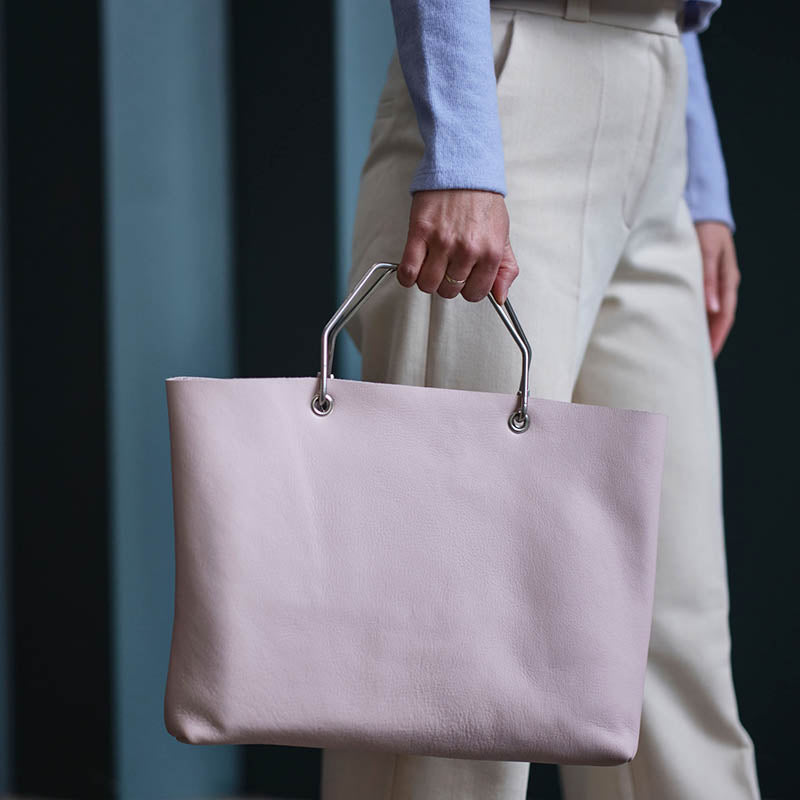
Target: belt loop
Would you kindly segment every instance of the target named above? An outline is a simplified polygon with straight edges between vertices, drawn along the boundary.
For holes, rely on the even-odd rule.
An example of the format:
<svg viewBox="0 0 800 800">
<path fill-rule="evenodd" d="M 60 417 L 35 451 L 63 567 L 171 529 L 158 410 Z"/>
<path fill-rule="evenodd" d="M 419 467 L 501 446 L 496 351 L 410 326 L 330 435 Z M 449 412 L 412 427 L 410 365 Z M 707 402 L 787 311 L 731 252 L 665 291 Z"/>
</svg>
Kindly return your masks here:
<svg viewBox="0 0 800 800">
<path fill-rule="evenodd" d="M 564 18 L 569 20 L 587 22 L 590 18 L 590 0 L 566 0 L 564 14 Z"/>
</svg>

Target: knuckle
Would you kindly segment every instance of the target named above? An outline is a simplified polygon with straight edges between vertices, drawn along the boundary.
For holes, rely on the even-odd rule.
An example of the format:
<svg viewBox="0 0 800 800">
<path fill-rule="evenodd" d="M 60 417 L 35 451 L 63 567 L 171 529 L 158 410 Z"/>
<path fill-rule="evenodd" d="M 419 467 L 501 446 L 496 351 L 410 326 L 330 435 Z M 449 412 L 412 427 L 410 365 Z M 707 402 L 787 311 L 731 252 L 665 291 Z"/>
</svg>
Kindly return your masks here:
<svg viewBox="0 0 800 800">
<path fill-rule="evenodd" d="M 474 262 L 480 257 L 481 253 L 480 245 L 472 239 L 465 237 L 460 237 L 456 240 L 454 248 L 459 255 L 468 260 Z"/>
<path fill-rule="evenodd" d="M 495 266 L 499 265 L 502 259 L 504 248 L 494 244 L 490 244 L 485 251 L 485 256 L 488 262 Z"/>
<path fill-rule="evenodd" d="M 433 234 L 434 243 L 448 252 L 452 250 L 455 243 L 456 239 L 452 232 L 438 227 Z"/>
<path fill-rule="evenodd" d="M 426 226 L 426 241 L 430 244 L 440 244 L 443 237 L 444 233 L 442 226 L 431 223 Z"/>
<path fill-rule="evenodd" d="M 435 236 L 436 228 L 429 220 L 419 219 L 413 222 L 409 230 L 409 238 L 417 239 L 426 244 L 432 242 Z"/>
</svg>

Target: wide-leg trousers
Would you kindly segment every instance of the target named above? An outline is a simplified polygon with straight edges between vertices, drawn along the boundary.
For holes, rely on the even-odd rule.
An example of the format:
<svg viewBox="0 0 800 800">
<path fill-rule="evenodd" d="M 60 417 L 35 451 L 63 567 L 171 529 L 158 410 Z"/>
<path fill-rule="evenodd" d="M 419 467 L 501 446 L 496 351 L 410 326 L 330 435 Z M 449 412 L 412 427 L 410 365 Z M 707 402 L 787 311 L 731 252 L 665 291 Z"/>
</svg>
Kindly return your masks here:
<svg viewBox="0 0 800 800">
<path fill-rule="evenodd" d="M 523 0 L 493 5 L 491 19 L 511 223 L 510 238 L 521 270 L 508 295 L 533 348 L 532 396 L 664 412 L 669 418 L 660 520 L 655 600 L 638 752 L 631 762 L 613 767 L 559 766 L 566 800 L 752 800 L 759 797 L 753 744 L 739 718 L 731 668 L 728 585 L 721 497 L 721 451 L 716 382 L 705 314 L 701 252 L 683 192 L 687 175 L 686 123 L 687 67 L 671 0 L 581 0 Z M 445 299 L 391 279 L 374 292 L 348 327 L 363 357 L 363 380 L 513 393 L 519 384 L 519 351 L 488 300 Z M 395 52 L 379 102 L 361 180 L 349 277 L 350 289 L 373 261 L 400 261 L 408 226 L 411 177 L 424 149 L 412 104 Z M 322 755 L 322 800 L 523 800 L 530 764 L 325 749 Z"/>
</svg>

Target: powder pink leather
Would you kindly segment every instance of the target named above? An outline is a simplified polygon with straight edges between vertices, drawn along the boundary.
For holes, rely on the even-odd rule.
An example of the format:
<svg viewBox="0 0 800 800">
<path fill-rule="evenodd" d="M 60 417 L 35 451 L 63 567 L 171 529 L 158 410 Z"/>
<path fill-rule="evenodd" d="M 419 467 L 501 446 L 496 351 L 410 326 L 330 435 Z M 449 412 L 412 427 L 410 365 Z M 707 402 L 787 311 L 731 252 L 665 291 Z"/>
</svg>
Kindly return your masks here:
<svg viewBox="0 0 800 800">
<path fill-rule="evenodd" d="M 187 743 L 251 743 L 348 748 L 464 758 L 601 765 L 629 762 L 637 750 L 653 599 L 661 476 L 667 419 L 660 414 L 530 398 L 531 427 L 523 434 L 511 432 L 506 421 L 516 406 L 515 395 L 330 378 L 334 409 L 320 417 L 309 408 L 319 380 L 309 377 L 227 379 L 177 377 L 166 380 L 171 446 L 176 558 L 175 616 L 165 698 L 165 726 L 174 737 Z"/>
</svg>

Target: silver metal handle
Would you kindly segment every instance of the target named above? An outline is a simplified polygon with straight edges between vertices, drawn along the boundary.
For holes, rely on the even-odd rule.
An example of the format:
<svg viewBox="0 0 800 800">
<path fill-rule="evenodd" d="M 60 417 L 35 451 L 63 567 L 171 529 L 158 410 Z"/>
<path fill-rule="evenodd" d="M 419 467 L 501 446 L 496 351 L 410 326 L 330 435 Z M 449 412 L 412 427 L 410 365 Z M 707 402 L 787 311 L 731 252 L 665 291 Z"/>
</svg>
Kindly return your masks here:
<svg viewBox="0 0 800 800">
<path fill-rule="evenodd" d="M 328 391 L 328 379 L 334 377 L 329 368 L 332 363 L 336 336 L 375 289 L 391 274 L 396 271 L 399 265 L 395 263 L 380 262 L 372 265 L 336 311 L 323 330 L 321 352 L 322 360 L 319 375 L 318 391 L 312 397 L 311 408 L 318 416 L 324 416 L 330 413 L 333 407 L 333 398 Z M 529 379 L 532 350 L 508 298 L 501 306 L 490 292 L 487 296 L 522 352 L 522 373 L 519 390 L 517 407 L 508 419 L 508 425 L 513 432 L 521 433 L 529 428 L 530 422 L 528 411 Z M 377 278 L 359 298 L 360 291 L 379 272 Z"/>
</svg>

